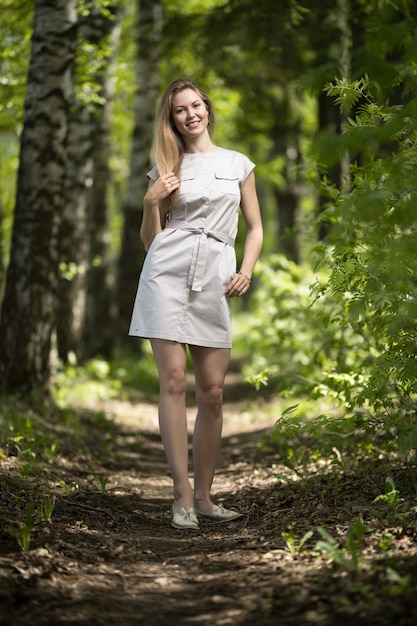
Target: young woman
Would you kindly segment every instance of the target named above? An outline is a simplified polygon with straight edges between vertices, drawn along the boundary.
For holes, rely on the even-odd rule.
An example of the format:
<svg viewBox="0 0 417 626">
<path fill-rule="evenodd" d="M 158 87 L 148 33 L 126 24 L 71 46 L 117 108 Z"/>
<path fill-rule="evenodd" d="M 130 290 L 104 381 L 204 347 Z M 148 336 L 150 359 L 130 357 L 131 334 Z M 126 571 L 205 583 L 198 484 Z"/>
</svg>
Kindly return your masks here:
<svg viewBox="0 0 417 626">
<path fill-rule="evenodd" d="M 261 251 L 263 232 L 252 162 L 243 154 L 216 146 L 212 141 L 214 126 L 214 112 L 210 99 L 195 83 L 187 79 L 177 79 L 168 86 L 162 98 L 156 119 L 153 149 L 156 165 L 148 174 L 149 186 L 144 199 L 143 219 L 140 233 L 147 252 L 136 296 L 129 334 L 150 339 L 158 370 L 160 383 L 159 418 L 161 436 L 173 481 L 174 499 L 172 510 L 172 525 L 176 528 L 199 529 L 199 519 L 231 521 L 241 514 L 212 502 L 210 494 L 221 440 L 223 388 L 230 357 L 231 335 L 230 298 L 243 296 L 250 287 L 253 269 Z M 197 413 L 193 437 L 194 490 L 188 476 L 188 441 L 185 397 L 186 389 L 186 345 L 189 350 L 194 367 Z M 241 208 L 246 228 L 246 237 L 241 267 L 237 272 L 234 245 L 237 232 L 239 207 Z"/>
</svg>

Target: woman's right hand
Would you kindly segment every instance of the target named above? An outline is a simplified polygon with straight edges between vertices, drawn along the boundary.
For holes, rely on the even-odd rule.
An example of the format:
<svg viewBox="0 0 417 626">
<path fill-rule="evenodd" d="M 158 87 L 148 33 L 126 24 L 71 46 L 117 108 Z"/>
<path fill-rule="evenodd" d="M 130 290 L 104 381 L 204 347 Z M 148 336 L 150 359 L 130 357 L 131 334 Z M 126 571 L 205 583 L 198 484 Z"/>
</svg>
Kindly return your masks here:
<svg viewBox="0 0 417 626">
<path fill-rule="evenodd" d="M 167 197 L 174 191 L 178 188 L 180 184 L 180 180 L 173 172 L 169 172 L 169 173 L 158 178 L 149 188 L 145 196 L 145 199 L 153 203 L 157 203 L 159 201 Z"/>
<path fill-rule="evenodd" d="M 179 178 L 172 172 L 160 177 L 154 182 L 150 181 L 148 189 L 144 197 L 142 222 L 140 230 L 140 235 L 146 250 L 148 250 L 155 236 L 164 228 L 166 219 L 166 208 L 161 207 L 159 203 L 179 187 L 180 183 Z"/>
</svg>

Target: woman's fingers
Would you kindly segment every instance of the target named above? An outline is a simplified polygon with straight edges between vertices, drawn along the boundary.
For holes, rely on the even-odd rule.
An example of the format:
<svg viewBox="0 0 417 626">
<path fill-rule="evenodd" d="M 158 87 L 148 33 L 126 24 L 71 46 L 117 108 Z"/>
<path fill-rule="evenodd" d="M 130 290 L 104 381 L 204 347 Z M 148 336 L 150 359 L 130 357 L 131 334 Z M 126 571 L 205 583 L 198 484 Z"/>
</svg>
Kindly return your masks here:
<svg viewBox="0 0 417 626">
<path fill-rule="evenodd" d="M 163 176 L 159 179 L 161 183 L 163 191 L 164 191 L 165 195 L 168 195 L 174 191 L 179 187 L 180 182 L 178 177 L 172 172 L 171 172 Z"/>
<path fill-rule="evenodd" d="M 244 274 L 237 273 L 229 284 L 226 288 L 225 293 L 226 297 L 240 297 L 244 295 L 248 291 L 250 287 L 250 281 L 248 277 Z"/>
</svg>

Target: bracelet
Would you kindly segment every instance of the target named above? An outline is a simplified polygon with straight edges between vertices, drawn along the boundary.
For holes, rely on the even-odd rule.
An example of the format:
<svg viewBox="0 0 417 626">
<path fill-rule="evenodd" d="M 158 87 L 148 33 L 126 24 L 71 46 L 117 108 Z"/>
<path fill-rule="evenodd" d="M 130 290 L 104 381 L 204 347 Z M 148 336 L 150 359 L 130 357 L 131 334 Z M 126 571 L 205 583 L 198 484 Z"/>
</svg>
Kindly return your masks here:
<svg viewBox="0 0 417 626">
<path fill-rule="evenodd" d="M 250 286 L 251 284 L 251 278 L 245 273 L 241 271 L 239 271 L 238 274 L 241 275 L 243 275 L 248 281 Z"/>
</svg>

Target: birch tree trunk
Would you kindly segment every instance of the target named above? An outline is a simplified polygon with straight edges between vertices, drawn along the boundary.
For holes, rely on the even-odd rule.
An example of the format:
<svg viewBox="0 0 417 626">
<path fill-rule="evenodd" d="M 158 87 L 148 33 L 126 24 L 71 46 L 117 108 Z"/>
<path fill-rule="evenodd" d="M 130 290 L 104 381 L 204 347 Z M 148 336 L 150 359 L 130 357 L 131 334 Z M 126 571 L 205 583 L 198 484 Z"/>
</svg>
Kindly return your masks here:
<svg viewBox="0 0 417 626">
<path fill-rule="evenodd" d="M 111 174 L 109 161 L 111 152 L 110 139 L 112 111 L 112 103 L 114 92 L 113 63 L 120 36 L 120 25 L 113 22 L 111 37 L 111 48 L 113 52 L 101 81 L 101 89 L 100 94 L 104 103 L 97 113 L 95 121 L 95 138 L 93 148 L 93 184 L 90 201 L 90 259 L 87 277 L 87 292 L 86 317 L 84 330 L 85 356 L 89 357 L 98 356 L 109 358 L 113 355 L 116 330 L 115 326 L 117 311 L 115 292 L 115 265 L 111 256 L 108 196 L 108 191 Z"/>
<path fill-rule="evenodd" d="M 71 73 L 73 63 L 76 16 L 75 0 L 35 0 L 35 7 L 31 54 L 28 77 L 13 229 L 11 255 L 7 276 L 0 328 L 0 384 L 4 390 L 48 388 L 50 376 L 50 352 L 52 332 L 55 326 L 56 303 L 58 284 L 58 237 L 64 199 L 63 190 L 66 159 L 65 146 L 72 90 Z"/>
<path fill-rule="evenodd" d="M 129 181 L 126 202 L 124 208 L 124 219 L 120 257 L 119 258 L 118 295 L 119 314 L 118 319 L 118 333 L 120 344 L 132 346 L 132 341 L 127 341 L 127 336 L 139 274 L 143 264 L 145 253 L 139 234 L 142 217 L 142 201 L 147 189 L 146 173 L 150 168 L 150 152 L 154 119 L 159 83 L 159 55 L 162 27 L 162 4 L 160 0 L 138 0 L 139 16 L 137 30 L 138 59 L 136 72 L 137 92 L 135 102 L 135 122 L 132 140 Z"/>
<path fill-rule="evenodd" d="M 104 56 L 100 49 L 114 31 L 119 31 L 114 15 L 108 11 L 115 11 L 114 7 L 108 6 L 105 15 L 98 9 L 91 8 L 90 13 L 80 18 L 79 31 L 82 41 L 97 48 L 96 55 L 101 57 L 97 72 L 90 80 L 89 88 L 98 92 L 99 102 L 78 102 L 71 110 L 65 190 L 65 203 L 60 238 L 60 260 L 61 270 L 57 322 L 57 340 L 59 357 L 65 362 L 70 352 L 74 352 L 78 360 L 83 360 L 87 354 L 100 352 L 106 356 L 111 356 L 110 340 L 113 334 L 113 329 L 109 271 L 109 231 L 106 198 L 109 179 L 109 150 L 110 116 L 108 86 L 111 54 Z M 110 44 L 112 50 L 116 41 L 113 37 Z M 102 345 L 106 346 L 106 354 L 99 349 Z M 92 348 L 91 344 L 97 342 L 98 350 Z M 101 338 L 100 333 L 104 331 L 105 337 Z"/>
<path fill-rule="evenodd" d="M 59 252 L 60 270 L 57 309 L 56 324 L 58 356 L 63 362 L 67 361 L 69 353 L 73 352 L 80 361 L 83 350 L 82 343 L 86 302 L 86 275 L 88 266 L 90 245 L 88 227 L 88 216 L 89 194 L 91 190 L 93 165 L 92 160 L 92 113 L 89 109 L 73 105 L 70 116 L 67 149 L 67 163 L 64 190 L 65 203 L 63 209 L 59 240 Z"/>
</svg>

